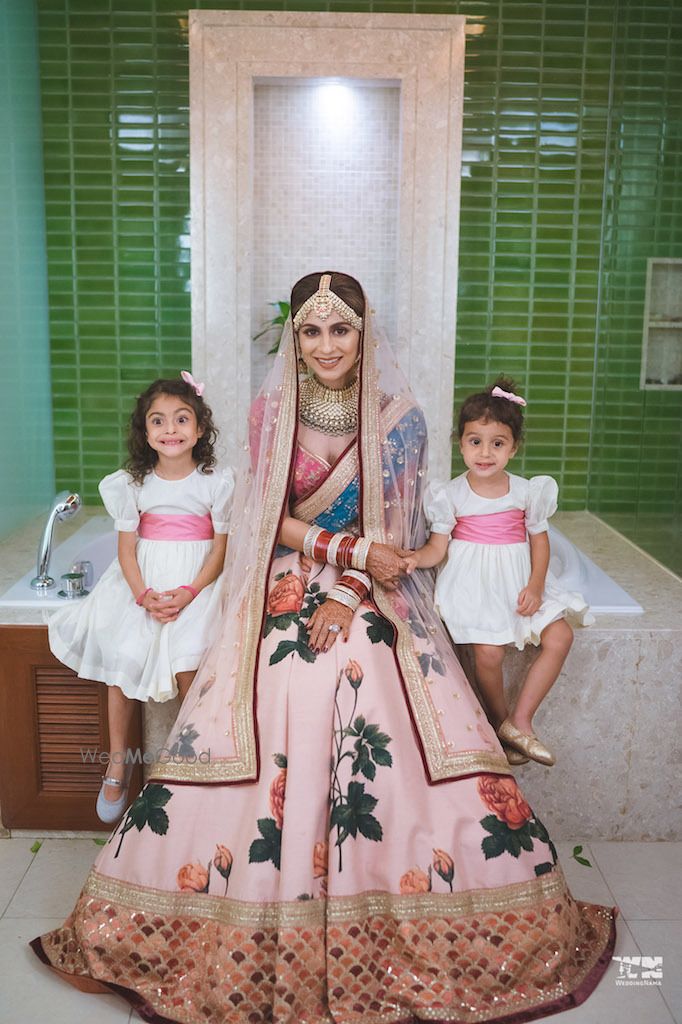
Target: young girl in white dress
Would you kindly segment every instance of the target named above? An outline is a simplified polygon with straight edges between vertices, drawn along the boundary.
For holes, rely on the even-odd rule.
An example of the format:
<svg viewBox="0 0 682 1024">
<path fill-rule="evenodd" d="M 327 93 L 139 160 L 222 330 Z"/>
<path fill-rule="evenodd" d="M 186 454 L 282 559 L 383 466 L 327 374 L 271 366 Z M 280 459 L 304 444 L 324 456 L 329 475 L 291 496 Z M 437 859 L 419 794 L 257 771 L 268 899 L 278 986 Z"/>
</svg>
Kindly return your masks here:
<svg viewBox="0 0 682 1024">
<path fill-rule="evenodd" d="M 554 754 L 533 734 L 532 718 L 558 676 L 573 641 L 573 632 L 568 620 L 584 625 L 594 621 L 581 594 L 562 592 L 548 568 L 550 555 L 547 520 L 557 509 L 558 486 L 550 476 L 537 476 L 528 480 L 505 471 L 522 440 L 524 399 L 515 394 L 514 382 L 503 378 L 483 392 L 468 397 L 461 408 L 458 425 L 459 445 L 467 471 L 448 483 L 432 481 L 425 494 L 424 505 L 431 532 L 427 543 L 413 554 L 410 565 L 422 568 L 437 566 L 448 556 L 438 575 L 435 594 L 437 607 L 455 643 L 473 644 L 476 676 L 492 722 L 512 764 L 524 763 L 530 758 L 546 765 L 555 764 Z M 509 715 L 504 692 L 502 665 L 508 644 L 521 649 L 529 643 L 541 648 L 524 681 L 514 711 Z"/>
<path fill-rule="evenodd" d="M 125 756 L 134 700 L 165 702 L 179 694 L 185 698 L 220 613 L 221 593 L 216 581 L 223 568 L 234 477 L 230 467 L 217 468 L 214 450 L 216 435 L 211 410 L 202 397 L 203 387 L 185 370 L 180 379 L 155 381 L 138 399 L 130 421 L 127 467 L 105 477 L 99 484 L 100 494 L 118 532 L 118 555 L 87 597 L 58 611 L 48 622 L 49 646 L 56 657 L 82 677 L 107 683 L 110 746 L 108 770 L 98 797 L 97 811 L 102 821 L 117 821 L 125 808 L 132 761 Z"/>
</svg>

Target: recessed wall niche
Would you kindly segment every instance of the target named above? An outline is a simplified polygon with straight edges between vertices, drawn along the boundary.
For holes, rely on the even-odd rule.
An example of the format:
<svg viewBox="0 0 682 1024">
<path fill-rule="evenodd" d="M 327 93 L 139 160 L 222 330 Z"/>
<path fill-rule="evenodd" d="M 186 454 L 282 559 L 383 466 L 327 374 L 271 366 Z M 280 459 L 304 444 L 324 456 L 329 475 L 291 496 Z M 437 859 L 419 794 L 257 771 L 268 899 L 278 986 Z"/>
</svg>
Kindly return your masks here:
<svg viewBox="0 0 682 1024">
<path fill-rule="evenodd" d="M 362 283 L 380 322 L 394 339 L 397 319 L 395 306 L 399 215 L 400 125 L 400 87 L 392 80 L 327 79 L 265 79 L 254 82 L 253 178 L 252 338 L 279 312 L 272 304 L 288 298 L 292 282 L 307 272 L 329 269 L 350 273 Z M 278 329 L 271 330 L 252 344 L 251 392 L 256 392 L 273 360 L 269 351 L 277 341 Z"/>
<path fill-rule="evenodd" d="M 243 442 L 251 396 L 263 371 L 267 338 L 255 355 L 252 338 L 263 320 L 263 304 L 285 297 L 292 282 L 324 261 L 359 276 L 379 316 L 393 333 L 395 354 L 426 414 L 429 430 L 430 471 L 433 476 L 449 476 L 453 400 L 465 17 L 452 15 L 372 14 L 325 12 L 189 11 L 192 292 L 192 357 L 194 373 L 211 382 L 211 401 L 221 433 L 221 448 L 229 461 Z M 385 159 L 392 161 L 375 192 L 383 193 L 382 210 L 364 208 L 366 235 L 378 243 L 379 263 L 374 266 L 375 252 L 360 253 L 364 241 L 346 251 L 343 224 L 357 217 L 358 196 L 339 201 L 329 231 L 340 235 L 323 251 L 295 250 L 287 195 L 268 196 L 262 212 L 256 189 L 280 190 L 257 182 L 258 112 L 271 119 L 263 93 L 285 79 L 285 94 L 269 96 L 274 108 L 290 102 L 298 88 L 311 95 L 315 83 L 330 79 L 342 86 L 353 80 L 370 106 L 398 106 L 386 133 Z M 286 130 L 285 152 L 275 145 L 265 162 L 274 175 L 296 164 Z M 324 188 L 330 164 L 325 160 L 306 187 L 319 195 L 325 218 L 331 212 Z M 268 224 L 268 203 L 282 203 L 283 222 Z M 290 249 L 288 266 L 276 264 L 285 247 Z M 341 132 L 341 119 L 332 117 L 337 135 Z"/>
</svg>

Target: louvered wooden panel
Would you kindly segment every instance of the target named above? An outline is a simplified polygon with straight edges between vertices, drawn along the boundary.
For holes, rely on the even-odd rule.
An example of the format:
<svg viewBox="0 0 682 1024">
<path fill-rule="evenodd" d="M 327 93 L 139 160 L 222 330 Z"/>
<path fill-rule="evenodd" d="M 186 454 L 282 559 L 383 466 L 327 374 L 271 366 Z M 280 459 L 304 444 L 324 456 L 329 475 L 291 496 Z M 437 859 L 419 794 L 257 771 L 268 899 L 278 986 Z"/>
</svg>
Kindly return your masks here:
<svg viewBox="0 0 682 1024">
<path fill-rule="evenodd" d="M 40 769 L 40 785 L 43 791 L 69 791 L 90 792 L 96 796 L 106 767 L 98 758 L 102 748 L 102 724 L 100 720 L 100 684 L 77 679 L 68 669 L 57 670 L 37 667 L 34 674 L 38 761 Z M 95 760 L 88 762 L 85 751 Z"/>
<path fill-rule="evenodd" d="M 107 706 L 107 689 L 104 684 L 79 679 L 72 671 L 59 663 L 50 653 L 45 626 L 0 626 L 0 814 L 6 827 L 109 830 L 95 815 L 95 800 L 106 766 L 96 755 L 108 751 Z M 133 750 L 141 746 L 141 705 L 136 705 L 129 743 Z M 142 785 L 142 770 L 136 765 L 131 779 L 130 800 L 134 799 Z M 92 751 L 93 760 L 87 760 L 82 753 Z"/>
</svg>

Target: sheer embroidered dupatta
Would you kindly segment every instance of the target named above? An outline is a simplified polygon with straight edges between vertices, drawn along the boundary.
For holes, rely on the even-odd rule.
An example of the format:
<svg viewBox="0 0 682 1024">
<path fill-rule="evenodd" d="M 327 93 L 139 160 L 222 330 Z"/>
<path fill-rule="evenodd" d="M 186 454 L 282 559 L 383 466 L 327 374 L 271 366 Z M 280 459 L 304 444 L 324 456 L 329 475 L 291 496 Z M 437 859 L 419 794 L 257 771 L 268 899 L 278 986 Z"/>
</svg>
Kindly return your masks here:
<svg viewBox="0 0 682 1024">
<path fill-rule="evenodd" d="M 153 765 L 150 779 L 209 783 L 240 782 L 258 778 L 260 767 L 258 732 L 258 664 L 265 611 L 268 574 L 283 518 L 288 513 L 297 439 L 299 373 L 292 324 L 289 317 L 273 367 L 252 406 L 248 443 L 244 445 L 237 476 L 224 579 L 224 611 L 220 633 L 204 658 L 167 742 L 168 753 Z M 345 468 L 355 470 L 349 480 L 332 471 L 311 498 L 328 500 L 327 512 L 351 487 L 358 491 L 359 532 L 371 539 L 411 549 L 421 544 L 426 536 L 422 500 L 426 480 L 427 440 L 424 417 L 385 339 L 375 330 L 367 300 L 361 350 L 358 443 L 347 452 Z M 404 696 L 414 724 L 428 781 L 437 782 L 480 771 L 509 774 L 507 760 L 466 679 L 433 604 L 433 571 L 418 571 L 403 580 L 395 594 L 374 583 L 371 598 L 395 631 L 394 651 Z M 297 506 L 297 515 L 311 514 L 304 501 Z M 324 525 L 323 507 L 315 520 Z"/>
</svg>

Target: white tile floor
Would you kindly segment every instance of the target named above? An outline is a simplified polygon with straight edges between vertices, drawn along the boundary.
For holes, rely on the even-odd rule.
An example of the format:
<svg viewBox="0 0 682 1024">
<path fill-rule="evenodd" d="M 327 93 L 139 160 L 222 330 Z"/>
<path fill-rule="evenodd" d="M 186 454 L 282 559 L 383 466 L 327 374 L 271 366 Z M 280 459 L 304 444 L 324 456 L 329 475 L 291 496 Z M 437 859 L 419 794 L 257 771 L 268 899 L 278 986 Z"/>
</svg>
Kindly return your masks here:
<svg viewBox="0 0 682 1024">
<path fill-rule="evenodd" d="M 617 986 L 618 965 L 613 962 L 595 992 L 582 1006 L 545 1019 L 554 1024 L 682 1024 L 682 843 L 649 843 L 583 842 L 583 855 L 593 864 L 591 868 L 581 866 L 570 856 L 574 843 L 559 844 L 559 855 L 574 897 L 620 907 L 616 953 L 663 956 L 663 981 L 661 987 Z M 88 995 L 74 990 L 40 963 L 27 944 L 30 939 L 61 924 L 73 907 L 89 867 L 100 848 L 90 839 L 46 839 L 36 854 L 31 853 L 33 838 L 16 837 L 0 840 L 0 951 L 5 982 L 0 988 L 0 1021 L 4 1024 L 74 1024 L 79 1020 L 95 1020 L 100 1024 L 140 1020 L 119 998 L 113 995 Z"/>
</svg>

